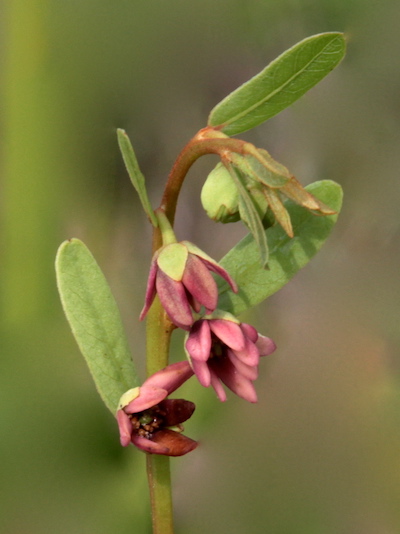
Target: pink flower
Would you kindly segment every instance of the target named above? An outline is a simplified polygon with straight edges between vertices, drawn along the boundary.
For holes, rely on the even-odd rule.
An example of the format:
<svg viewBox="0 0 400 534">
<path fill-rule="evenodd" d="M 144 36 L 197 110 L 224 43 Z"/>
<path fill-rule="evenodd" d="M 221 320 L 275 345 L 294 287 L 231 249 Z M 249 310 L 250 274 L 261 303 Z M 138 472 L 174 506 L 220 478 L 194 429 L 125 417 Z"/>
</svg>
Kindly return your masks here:
<svg viewBox="0 0 400 534">
<path fill-rule="evenodd" d="M 207 314 L 215 310 L 218 299 L 218 291 L 216 283 L 210 271 L 216 273 L 225 279 L 230 285 L 233 291 L 237 293 L 237 286 L 227 272 L 215 261 L 190 242 L 183 241 L 179 243 L 172 243 L 163 247 L 154 254 L 150 269 L 145 299 L 145 304 L 140 316 L 141 320 L 145 317 L 157 293 L 163 306 L 171 320 L 177 326 L 188 330 L 193 323 L 192 308 L 198 313 L 203 305 Z"/>
<path fill-rule="evenodd" d="M 195 409 L 194 403 L 181 399 L 167 399 L 168 395 L 174 391 L 194 374 L 188 362 L 184 361 L 170 365 L 148 378 L 141 387 L 131 389 L 122 396 L 117 413 L 121 445 L 126 447 L 131 442 L 140 449 L 149 453 L 173 456 L 180 456 L 189 452 L 197 447 L 197 442 L 187 437 L 182 434 L 183 428 L 182 423 L 191 417 Z"/>
<path fill-rule="evenodd" d="M 223 383 L 236 394 L 240 397 L 251 402 L 257 402 L 257 395 L 252 382 L 258 377 L 259 357 L 271 354 L 276 348 L 275 343 L 269 338 L 261 335 L 249 324 L 241 323 L 233 316 L 226 312 L 216 311 L 215 313 L 196 321 L 193 325 L 186 339 L 185 348 L 193 369 L 200 383 L 205 387 L 212 386 L 221 402 L 226 400 L 226 394 L 222 384 Z"/>
</svg>

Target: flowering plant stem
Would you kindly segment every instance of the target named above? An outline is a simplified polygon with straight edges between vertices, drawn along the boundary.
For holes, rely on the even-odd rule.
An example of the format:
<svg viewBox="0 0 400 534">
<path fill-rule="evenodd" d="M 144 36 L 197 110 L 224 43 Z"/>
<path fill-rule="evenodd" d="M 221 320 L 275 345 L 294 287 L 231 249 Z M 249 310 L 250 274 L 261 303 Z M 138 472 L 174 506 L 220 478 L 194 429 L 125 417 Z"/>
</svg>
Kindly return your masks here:
<svg viewBox="0 0 400 534">
<path fill-rule="evenodd" d="M 159 224 L 153 231 L 153 254 L 162 246 L 174 240 L 170 238 L 170 232 L 164 229 L 169 227 L 168 220 L 173 225 L 178 197 L 185 177 L 192 164 L 202 155 L 214 153 L 220 155 L 226 150 L 230 149 L 239 152 L 246 143 L 240 140 L 228 138 L 213 128 L 206 128 L 199 131 L 193 139 L 184 147 L 173 166 L 168 178 L 160 207 L 155 211 Z M 168 456 L 161 456 L 147 453 L 147 473 L 151 504 L 153 527 L 153 534 L 166 534 L 173 533 L 172 499 L 170 469 L 170 461 Z M 146 355 L 147 377 L 167 366 L 171 334 L 175 327 L 169 319 L 157 296 L 148 313 L 146 329 L 147 344 Z"/>
<path fill-rule="evenodd" d="M 210 154 L 217 154 L 221 155 L 224 151 L 242 152 L 244 145 L 250 145 L 241 140 L 229 138 L 215 129 L 207 127 L 199 131 L 182 150 L 176 160 L 169 175 L 162 199 L 160 208 L 164 211 L 172 225 L 174 220 L 177 201 L 185 176 L 190 168 L 197 159 L 203 155 Z"/>
<path fill-rule="evenodd" d="M 170 467 L 170 458 L 166 456 L 146 453 L 147 475 L 150 495 L 153 530 L 153 534 L 174 534 Z M 148 377 L 167 366 L 171 334 L 174 328 L 167 316 L 157 296 L 147 316 L 146 327 L 146 368 Z M 158 228 L 154 228 L 153 239 L 153 253 L 162 245 L 161 233 Z"/>
</svg>

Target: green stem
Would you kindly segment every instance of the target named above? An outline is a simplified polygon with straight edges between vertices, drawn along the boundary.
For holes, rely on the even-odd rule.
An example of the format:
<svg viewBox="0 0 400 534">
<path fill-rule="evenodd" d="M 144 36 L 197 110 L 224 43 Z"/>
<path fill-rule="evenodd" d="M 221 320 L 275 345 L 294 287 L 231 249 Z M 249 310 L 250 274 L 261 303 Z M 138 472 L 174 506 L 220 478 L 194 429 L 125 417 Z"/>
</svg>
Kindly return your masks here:
<svg viewBox="0 0 400 534">
<path fill-rule="evenodd" d="M 175 237 L 172 229 L 178 196 L 184 179 L 190 167 L 200 156 L 211 153 L 216 153 L 221 155 L 226 151 L 241 152 L 244 142 L 229 138 L 219 132 L 212 129 L 207 128 L 202 130 L 187 144 L 178 157 L 170 173 L 165 189 L 161 205 L 156 212 L 160 227 L 153 230 L 153 253 L 162 246 L 175 241 Z M 147 472 L 152 512 L 153 534 L 173 534 L 173 521 L 172 498 L 169 457 L 151 454 L 147 454 Z M 175 327 L 168 318 L 157 296 L 147 315 L 146 333 L 147 341 L 147 375 L 149 376 L 168 365 L 168 361 L 170 342 L 172 332 Z"/>
<path fill-rule="evenodd" d="M 151 505 L 153 529 L 153 534 L 174 534 L 172 498 L 169 457 L 151 454 L 147 454 L 147 473 Z M 157 296 L 147 315 L 146 327 L 147 349 L 147 376 L 151 375 L 168 365 L 169 348 L 171 335 L 174 327 L 169 320 Z M 153 253 L 162 245 L 161 231 L 155 227 L 153 235 Z"/>
<path fill-rule="evenodd" d="M 174 534 L 172 504 L 170 468 L 170 460 L 168 456 L 147 454 L 147 471 L 150 494 L 153 526 L 153 534 Z"/>
</svg>

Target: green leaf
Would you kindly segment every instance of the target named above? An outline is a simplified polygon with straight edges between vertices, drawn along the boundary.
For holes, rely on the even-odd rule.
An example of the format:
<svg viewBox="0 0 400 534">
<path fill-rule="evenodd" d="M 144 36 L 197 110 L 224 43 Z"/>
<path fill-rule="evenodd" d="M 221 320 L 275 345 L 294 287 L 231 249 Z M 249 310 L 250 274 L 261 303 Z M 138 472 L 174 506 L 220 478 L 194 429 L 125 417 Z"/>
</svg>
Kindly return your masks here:
<svg viewBox="0 0 400 534">
<path fill-rule="evenodd" d="M 262 222 L 261 218 L 253 201 L 250 195 L 242 181 L 243 179 L 239 170 L 232 165 L 228 164 L 228 169 L 237 187 L 239 194 L 239 211 L 241 219 L 248 227 L 258 248 L 258 260 L 259 262 L 261 257 L 261 264 L 264 268 L 268 263 L 268 255 L 269 257 L 267 238 Z"/>
<path fill-rule="evenodd" d="M 145 179 L 140 170 L 137 159 L 130 141 L 125 131 L 121 129 L 117 129 L 118 142 L 123 158 L 124 162 L 132 183 L 138 194 L 144 210 L 154 227 L 157 227 L 158 223 L 156 217 L 149 201 L 145 184 Z"/>
<path fill-rule="evenodd" d="M 313 183 L 306 189 L 337 212 L 335 215 L 319 216 L 289 201 L 285 202 L 293 224 L 294 238 L 289 238 L 281 227 L 276 225 L 266 230 L 269 248 L 268 271 L 260 267 L 258 246 L 250 234 L 231 249 L 221 261 L 220 265 L 228 271 L 238 285 L 240 291 L 236 294 L 232 293 L 227 282 L 218 280 L 218 285 L 220 294 L 218 307 L 235 315 L 239 315 L 247 309 L 258 304 L 283 287 L 300 269 L 306 265 L 322 246 L 329 235 L 336 221 L 342 205 L 342 188 L 334 182 L 327 180 Z"/>
<path fill-rule="evenodd" d="M 312 36 L 303 40 L 285 52 L 267 66 L 264 70 L 234 91 L 213 108 L 209 117 L 208 126 L 218 128 L 227 135 L 235 135 L 257 126 L 275 115 L 293 103 L 321 80 L 341 61 L 345 53 L 345 41 L 342 33 L 331 32 Z"/>
<path fill-rule="evenodd" d="M 139 381 L 131 357 L 127 341 L 117 306 L 107 282 L 97 263 L 85 245 L 79 239 L 72 239 L 63 243 L 59 248 L 56 259 L 56 266 L 57 282 L 62 304 L 73 333 L 81 351 L 86 360 L 100 395 L 108 408 L 115 414 L 121 395 L 129 389 L 138 385 Z"/>
</svg>

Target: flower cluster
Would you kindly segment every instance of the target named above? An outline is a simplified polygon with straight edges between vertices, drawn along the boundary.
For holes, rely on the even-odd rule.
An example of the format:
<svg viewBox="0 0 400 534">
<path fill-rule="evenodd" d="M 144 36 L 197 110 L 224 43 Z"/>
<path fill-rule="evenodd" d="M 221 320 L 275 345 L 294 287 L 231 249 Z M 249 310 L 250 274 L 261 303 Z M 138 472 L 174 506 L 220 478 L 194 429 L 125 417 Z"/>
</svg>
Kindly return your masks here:
<svg viewBox="0 0 400 534">
<path fill-rule="evenodd" d="M 194 374 L 202 386 L 213 387 L 220 401 L 227 399 L 223 384 L 240 397 L 250 402 L 257 402 L 257 396 L 253 383 L 257 377 L 260 357 L 271 354 L 275 349 L 274 341 L 258 333 L 251 325 L 241 322 L 231 314 L 217 309 L 218 299 L 218 289 L 212 273 L 219 275 L 228 283 L 234 292 L 238 291 L 237 285 L 226 270 L 192 243 L 187 241 L 177 242 L 173 239 L 159 249 L 152 258 L 144 305 L 140 319 L 145 317 L 157 294 L 170 320 L 175 326 L 186 330 L 185 350 L 189 361 L 172 364 L 148 378 L 141 387 L 131 389 L 122 396 L 117 414 L 121 443 L 124 447 L 131 443 L 148 453 L 178 456 L 188 453 L 197 446 L 197 442 L 183 435 L 183 422 L 190 418 L 196 406 L 188 400 L 166 398 Z M 164 218 L 163 222 L 171 236 L 172 230 Z"/>
</svg>

